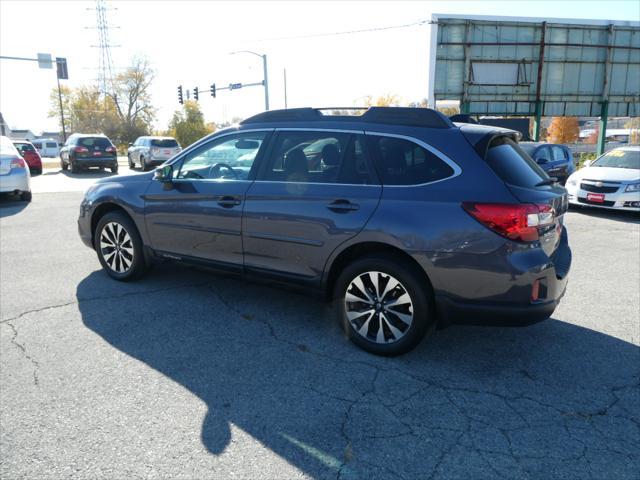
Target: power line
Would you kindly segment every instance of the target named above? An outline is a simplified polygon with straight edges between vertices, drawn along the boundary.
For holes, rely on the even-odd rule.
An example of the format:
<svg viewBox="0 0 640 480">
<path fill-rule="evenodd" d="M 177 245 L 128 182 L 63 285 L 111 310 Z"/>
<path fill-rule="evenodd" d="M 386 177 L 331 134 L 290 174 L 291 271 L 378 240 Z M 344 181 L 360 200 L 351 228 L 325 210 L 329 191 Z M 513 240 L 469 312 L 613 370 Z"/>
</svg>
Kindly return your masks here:
<svg viewBox="0 0 640 480">
<path fill-rule="evenodd" d="M 403 24 L 368 28 L 364 29 L 333 32 L 318 33 L 305 35 L 289 36 L 247 40 L 247 42 L 254 42 L 277 41 L 288 40 L 303 39 L 316 38 L 364 33 L 407 28 L 415 26 L 421 26 L 430 22 L 428 20 L 421 20 L 415 22 Z"/>
</svg>

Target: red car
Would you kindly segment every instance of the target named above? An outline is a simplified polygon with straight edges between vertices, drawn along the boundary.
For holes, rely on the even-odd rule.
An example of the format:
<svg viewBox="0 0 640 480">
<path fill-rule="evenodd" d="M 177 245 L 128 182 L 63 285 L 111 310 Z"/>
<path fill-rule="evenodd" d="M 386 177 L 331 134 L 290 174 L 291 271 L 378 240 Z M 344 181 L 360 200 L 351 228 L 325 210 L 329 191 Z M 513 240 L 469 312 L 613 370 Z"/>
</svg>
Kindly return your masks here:
<svg viewBox="0 0 640 480">
<path fill-rule="evenodd" d="M 24 159 L 28 166 L 31 172 L 35 174 L 42 174 L 42 161 L 40 155 L 35 148 L 30 142 L 25 140 L 26 141 L 15 141 L 13 142 L 16 148 L 20 153 Z"/>
</svg>

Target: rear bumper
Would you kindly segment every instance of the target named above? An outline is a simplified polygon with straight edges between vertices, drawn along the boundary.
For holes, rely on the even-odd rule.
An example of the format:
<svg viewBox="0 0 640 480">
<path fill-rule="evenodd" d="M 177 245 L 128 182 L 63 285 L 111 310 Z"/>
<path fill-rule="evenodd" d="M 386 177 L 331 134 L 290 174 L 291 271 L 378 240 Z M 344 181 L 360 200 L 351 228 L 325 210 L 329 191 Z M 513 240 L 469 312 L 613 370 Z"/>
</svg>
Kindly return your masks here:
<svg viewBox="0 0 640 480">
<path fill-rule="evenodd" d="M 100 158 L 76 158 L 73 160 L 77 166 L 84 168 L 91 167 L 109 167 L 117 165 L 117 157 L 102 157 Z"/>
<path fill-rule="evenodd" d="M 0 175 L 0 192 L 7 193 L 5 192 L 21 191 L 30 191 L 30 175 L 28 169 L 22 168 L 18 169 L 11 169 L 9 173 L 4 175 Z"/>
<path fill-rule="evenodd" d="M 498 326 L 526 326 L 545 320 L 551 316 L 565 293 L 568 281 L 568 275 L 572 261 L 572 256 L 568 241 L 566 229 L 564 229 L 558 247 L 551 257 L 544 256 L 544 263 L 530 263 L 526 270 L 514 275 L 515 268 L 508 283 L 501 286 L 509 293 L 498 296 L 500 300 L 487 298 L 472 300 L 449 295 L 445 292 L 436 294 L 436 305 L 441 325 L 460 324 Z M 535 280 L 539 281 L 539 300 L 531 301 L 531 294 Z M 542 259 L 542 256 L 531 256 L 535 258 Z"/>
</svg>

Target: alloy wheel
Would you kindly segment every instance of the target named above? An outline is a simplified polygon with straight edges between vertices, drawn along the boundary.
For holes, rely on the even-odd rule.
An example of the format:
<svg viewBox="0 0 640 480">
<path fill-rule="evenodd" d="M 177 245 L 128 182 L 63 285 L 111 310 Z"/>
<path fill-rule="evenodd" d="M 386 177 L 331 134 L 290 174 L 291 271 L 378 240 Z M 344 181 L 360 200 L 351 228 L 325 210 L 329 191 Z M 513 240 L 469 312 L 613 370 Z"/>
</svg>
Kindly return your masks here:
<svg viewBox="0 0 640 480">
<path fill-rule="evenodd" d="M 131 268 L 134 258 L 134 249 L 130 234 L 127 231 L 122 225 L 116 222 L 109 222 L 103 227 L 100 237 L 100 252 L 105 262 L 109 267 L 113 271 L 121 274 L 126 272 Z"/>
<path fill-rule="evenodd" d="M 346 316 L 354 331 L 368 340 L 380 344 L 387 344 L 395 342 L 402 338 L 408 331 L 413 321 L 414 315 L 413 302 L 407 290 L 400 281 L 388 274 L 376 271 L 369 271 L 359 275 L 351 281 L 346 290 L 344 304 Z"/>
</svg>

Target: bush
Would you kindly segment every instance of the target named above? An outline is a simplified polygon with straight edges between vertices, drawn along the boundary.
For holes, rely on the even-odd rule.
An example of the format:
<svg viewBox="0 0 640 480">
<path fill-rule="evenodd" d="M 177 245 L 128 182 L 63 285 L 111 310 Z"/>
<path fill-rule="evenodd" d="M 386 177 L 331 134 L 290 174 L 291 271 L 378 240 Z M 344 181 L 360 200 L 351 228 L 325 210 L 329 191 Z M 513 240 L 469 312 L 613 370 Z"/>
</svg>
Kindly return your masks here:
<svg viewBox="0 0 640 480">
<path fill-rule="evenodd" d="M 578 157 L 576 165 L 577 169 L 579 169 L 583 167 L 585 162 L 589 160 L 594 160 L 598 157 L 597 153 L 593 152 L 581 152 Z"/>
</svg>

